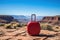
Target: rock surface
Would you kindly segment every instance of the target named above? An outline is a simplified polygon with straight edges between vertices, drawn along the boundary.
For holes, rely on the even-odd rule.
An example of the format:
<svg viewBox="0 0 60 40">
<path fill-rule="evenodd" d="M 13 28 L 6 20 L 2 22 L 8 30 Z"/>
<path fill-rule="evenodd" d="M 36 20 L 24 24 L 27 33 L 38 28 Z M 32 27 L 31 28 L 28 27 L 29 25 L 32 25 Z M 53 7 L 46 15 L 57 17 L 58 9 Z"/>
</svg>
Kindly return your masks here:
<svg viewBox="0 0 60 40">
<path fill-rule="evenodd" d="M 20 28 L 15 30 L 11 32 L 9 32 L 5 31 L 9 29 L 1 28 L 0 29 L 1 30 L 4 32 L 4 35 L 0 37 L 0 40 L 60 40 L 59 36 L 60 38 L 60 32 L 57 32 L 45 30 L 41 30 L 40 35 L 35 36 L 31 36 L 27 33 L 26 28 L 27 27 L 22 27 Z M 13 30 L 12 28 L 11 30 Z M 2 30 L 3 29 L 5 30 Z"/>
</svg>

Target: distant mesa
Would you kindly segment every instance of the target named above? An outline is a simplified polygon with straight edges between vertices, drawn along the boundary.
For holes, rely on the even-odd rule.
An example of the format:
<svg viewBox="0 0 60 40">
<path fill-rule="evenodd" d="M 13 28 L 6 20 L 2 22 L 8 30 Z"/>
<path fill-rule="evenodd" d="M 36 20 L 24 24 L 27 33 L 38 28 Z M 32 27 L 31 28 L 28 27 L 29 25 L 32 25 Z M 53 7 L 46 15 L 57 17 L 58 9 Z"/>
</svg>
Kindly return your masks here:
<svg viewBox="0 0 60 40">
<path fill-rule="evenodd" d="M 59 24 L 60 24 L 60 16 L 56 15 L 58 16 L 47 16 L 43 17 L 43 19 L 39 22 L 47 23 L 51 23 L 56 24 L 54 23 Z"/>
</svg>

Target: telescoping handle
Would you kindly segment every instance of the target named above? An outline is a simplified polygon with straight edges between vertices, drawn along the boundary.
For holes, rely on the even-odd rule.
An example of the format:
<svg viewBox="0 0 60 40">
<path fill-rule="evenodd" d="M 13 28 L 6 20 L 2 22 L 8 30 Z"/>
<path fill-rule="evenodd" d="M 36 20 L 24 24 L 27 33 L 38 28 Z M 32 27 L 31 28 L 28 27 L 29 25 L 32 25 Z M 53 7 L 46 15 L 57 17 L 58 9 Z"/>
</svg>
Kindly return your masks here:
<svg viewBox="0 0 60 40">
<path fill-rule="evenodd" d="M 31 21 L 34 21 L 32 22 L 36 21 L 36 16 L 37 15 L 33 14 L 31 16 Z"/>
</svg>

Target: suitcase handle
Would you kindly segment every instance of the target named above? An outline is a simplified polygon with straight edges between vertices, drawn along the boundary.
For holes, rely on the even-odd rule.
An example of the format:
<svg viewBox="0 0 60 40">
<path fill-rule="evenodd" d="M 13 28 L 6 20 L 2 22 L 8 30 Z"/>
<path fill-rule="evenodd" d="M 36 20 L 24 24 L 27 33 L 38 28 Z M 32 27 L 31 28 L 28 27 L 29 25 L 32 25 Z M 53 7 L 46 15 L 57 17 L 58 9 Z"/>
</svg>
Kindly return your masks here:
<svg viewBox="0 0 60 40">
<path fill-rule="evenodd" d="M 36 16 L 37 15 L 33 14 L 31 16 L 31 21 L 35 22 L 36 20 Z"/>
</svg>

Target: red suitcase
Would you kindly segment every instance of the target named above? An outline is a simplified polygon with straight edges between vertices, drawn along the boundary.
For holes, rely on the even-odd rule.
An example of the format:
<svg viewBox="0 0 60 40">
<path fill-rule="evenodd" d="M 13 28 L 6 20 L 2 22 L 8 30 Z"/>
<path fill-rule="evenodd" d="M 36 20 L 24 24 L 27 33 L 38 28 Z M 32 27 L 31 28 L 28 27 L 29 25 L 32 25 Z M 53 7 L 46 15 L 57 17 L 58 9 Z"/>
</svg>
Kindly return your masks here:
<svg viewBox="0 0 60 40">
<path fill-rule="evenodd" d="M 41 29 L 40 26 L 39 22 L 36 21 L 36 16 L 37 15 L 33 14 L 31 16 L 31 20 L 32 21 L 28 22 L 27 27 L 27 31 L 29 35 L 39 35 Z M 32 18 L 34 15 L 34 20 L 32 20 Z"/>
</svg>

